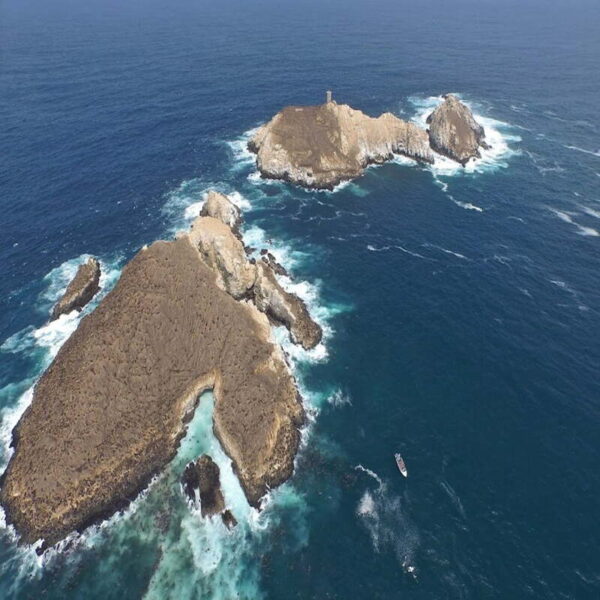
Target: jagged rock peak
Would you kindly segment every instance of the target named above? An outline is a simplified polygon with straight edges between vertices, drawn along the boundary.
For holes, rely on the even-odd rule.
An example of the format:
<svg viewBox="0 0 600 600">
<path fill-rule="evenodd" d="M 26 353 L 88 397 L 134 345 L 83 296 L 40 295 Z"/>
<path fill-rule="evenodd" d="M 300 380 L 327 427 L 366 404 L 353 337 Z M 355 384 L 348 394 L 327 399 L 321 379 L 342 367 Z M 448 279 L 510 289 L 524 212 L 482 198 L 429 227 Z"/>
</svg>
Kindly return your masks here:
<svg viewBox="0 0 600 600">
<path fill-rule="evenodd" d="M 479 148 L 490 148 L 485 141 L 485 133 L 483 128 L 474 118 L 470 109 L 455 96 L 451 94 L 444 95 L 444 101 L 427 117 L 429 140 L 433 150 L 458 162 L 464 166 L 472 158 L 480 158 Z"/>
<path fill-rule="evenodd" d="M 99 290 L 99 285 L 101 270 L 99 261 L 95 258 L 91 257 L 79 267 L 75 276 L 69 284 L 65 292 L 58 302 L 54 306 L 52 312 L 52 318 L 55 319 L 74 310 L 81 310 L 93 297 Z"/>
</svg>

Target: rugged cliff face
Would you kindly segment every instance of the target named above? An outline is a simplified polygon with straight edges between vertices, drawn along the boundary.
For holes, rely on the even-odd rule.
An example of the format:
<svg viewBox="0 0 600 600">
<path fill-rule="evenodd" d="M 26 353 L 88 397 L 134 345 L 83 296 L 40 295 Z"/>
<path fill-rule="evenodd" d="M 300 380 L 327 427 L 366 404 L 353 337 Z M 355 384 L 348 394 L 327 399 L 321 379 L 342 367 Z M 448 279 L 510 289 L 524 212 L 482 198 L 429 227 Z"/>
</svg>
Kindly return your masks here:
<svg viewBox="0 0 600 600">
<path fill-rule="evenodd" d="M 257 266 L 246 259 L 239 240 L 227 225 L 211 217 L 198 217 L 191 232 L 169 242 L 159 241 L 140 251 L 124 269 L 119 282 L 92 313 L 84 318 L 36 385 L 33 400 L 13 432 L 14 453 L 5 472 L 0 498 L 9 520 L 27 543 L 43 538 L 48 546 L 125 506 L 174 455 L 199 396 L 206 388 L 215 390 L 214 431 L 232 462 L 249 502 L 257 507 L 265 491 L 282 483 L 292 474 L 304 413 L 294 381 L 280 348 L 272 340 L 268 319 L 253 303 Z"/>
<path fill-rule="evenodd" d="M 93 297 L 99 290 L 99 284 L 101 272 L 100 264 L 97 259 L 92 257 L 79 267 L 75 276 L 68 286 L 64 294 L 53 308 L 52 314 L 52 318 L 56 319 L 63 314 L 67 314 L 74 310 L 81 310 Z"/>
<path fill-rule="evenodd" d="M 472 158 L 480 158 L 479 147 L 488 148 L 483 127 L 476 122 L 469 108 L 452 95 L 448 94 L 443 101 L 426 120 L 429 125 L 429 138 L 432 149 L 464 165 Z"/>
<path fill-rule="evenodd" d="M 249 149 L 257 154 L 257 166 L 264 177 L 286 180 L 309 188 L 331 189 L 341 181 L 353 179 L 361 174 L 366 166 L 373 163 L 381 163 L 392 158 L 394 154 L 401 154 L 424 162 L 434 162 L 426 132 L 414 124 L 406 122 L 388 112 L 375 119 L 349 106 L 329 102 L 319 106 L 290 106 L 275 115 L 271 121 L 259 129 L 249 144 Z"/>
</svg>

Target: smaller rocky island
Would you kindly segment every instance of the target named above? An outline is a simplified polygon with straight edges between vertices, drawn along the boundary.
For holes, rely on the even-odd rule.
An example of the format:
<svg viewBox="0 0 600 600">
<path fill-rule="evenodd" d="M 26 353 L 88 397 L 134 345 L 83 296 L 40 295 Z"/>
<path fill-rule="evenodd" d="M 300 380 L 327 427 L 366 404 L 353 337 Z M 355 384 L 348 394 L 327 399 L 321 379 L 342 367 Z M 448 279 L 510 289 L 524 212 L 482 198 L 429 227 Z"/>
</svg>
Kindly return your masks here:
<svg viewBox="0 0 600 600">
<path fill-rule="evenodd" d="M 81 311 L 86 304 L 90 301 L 99 290 L 99 285 L 101 270 L 99 261 L 95 258 L 91 257 L 79 267 L 75 276 L 69 284 L 65 292 L 53 308 L 52 313 L 52 318 L 56 319 L 63 314 L 67 314 L 74 310 Z"/>
<path fill-rule="evenodd" d="M 443 103 L 428 117 L 429 132 L 413 123 L 405 121 L 388 112 L 375 119 L 345 104 L 337 104 L 328 91 L 326 103 L 315 106 L 288 106 L 278 113 L 266 124 L 259 128 L 248 144 L 249 150 L 256 154 L 256 165 L 262 177 L 286 181 L 311 189 L 333 189 L 337 184 L 360 176 L 368 165 L 384 163 L 398 154 L 423 163 L 434 163 L 436 152 L 457 161 L 464 166 L 469 159 L 479 156 L 479 147 L 486 148 L 484 129 L 475 121 L 469 108 L 452 95 L 446 95 Z"/>
<path fill-rule="evenodd" d="M 431 147 L 434 151 L 460 163 L 464 167 L 470 159 L 480 157 L 480 147 L 488 150 L 489 146 L 485 141 L 485 134 L 484 129 L 474 118 L 471 110 L 454 95 L 449 94 L 444 97 L 444 101 L 427 117 L 428 131 Z"/>
</svg>

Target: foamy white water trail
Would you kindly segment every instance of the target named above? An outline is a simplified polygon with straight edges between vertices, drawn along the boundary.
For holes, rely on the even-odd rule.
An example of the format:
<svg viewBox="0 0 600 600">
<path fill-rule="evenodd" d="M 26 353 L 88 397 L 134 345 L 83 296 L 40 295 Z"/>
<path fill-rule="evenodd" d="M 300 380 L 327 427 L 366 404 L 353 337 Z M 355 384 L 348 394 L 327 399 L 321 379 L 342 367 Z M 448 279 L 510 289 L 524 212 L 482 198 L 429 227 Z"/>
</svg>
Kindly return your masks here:
<svg viewBox="0 0 600 600">
<path fill-rule="evenodd" d="M 563 211 L 556 209 L 552 207 L 547 207 L 549 211 L 556 215 L 559 219 L 569 224 L 573 225 L 577 229 L 576 233 L 579 235 L 594 237 L 600 236 L 600 232 L 593 228 L 592 227 L 584 226 L 574 221 L 573 216 L 577 214 L 572 212 Z"/>
<path fill-rule="evenodd" d="M 386 548 L 393 550 L 404 571 L 416 578 L 417 572 L 414 557 L 420 542 L 418 531 L 403 509 L 401 497 L 393 494 L 386 482 L 373 471 L 359 464 L 354 469 L 364 472 L 376 481 L 379 486 L 374 490 L 366 489 L 362 495 L 356 507 L 356 515 L 358 519 L 368 532 L 375 552 L 380 553 Z"/>
</svg>

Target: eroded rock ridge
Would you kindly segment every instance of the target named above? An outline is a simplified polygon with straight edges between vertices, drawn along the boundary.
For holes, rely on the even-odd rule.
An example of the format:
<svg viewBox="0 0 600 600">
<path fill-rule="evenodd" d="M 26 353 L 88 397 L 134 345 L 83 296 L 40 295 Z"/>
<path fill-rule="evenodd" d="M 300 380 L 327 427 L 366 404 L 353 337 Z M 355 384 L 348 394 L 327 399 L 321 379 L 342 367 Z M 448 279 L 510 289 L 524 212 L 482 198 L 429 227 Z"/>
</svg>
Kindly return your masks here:
<svg viewBox="0 0 600 600">
<path fill-rule="evenodd" d="M 94 296 L 99 290 L 99 286 L 101 271 L 99 260 L 91 256 L 86 262 L 79 266 L 75 276 L 69 284 L 65 292 L 53 308 L 52 313 L 52 318 L 55 319 L 63 314 L 67 314 L 74 310 L 81 310 Z"/>
</svg>

